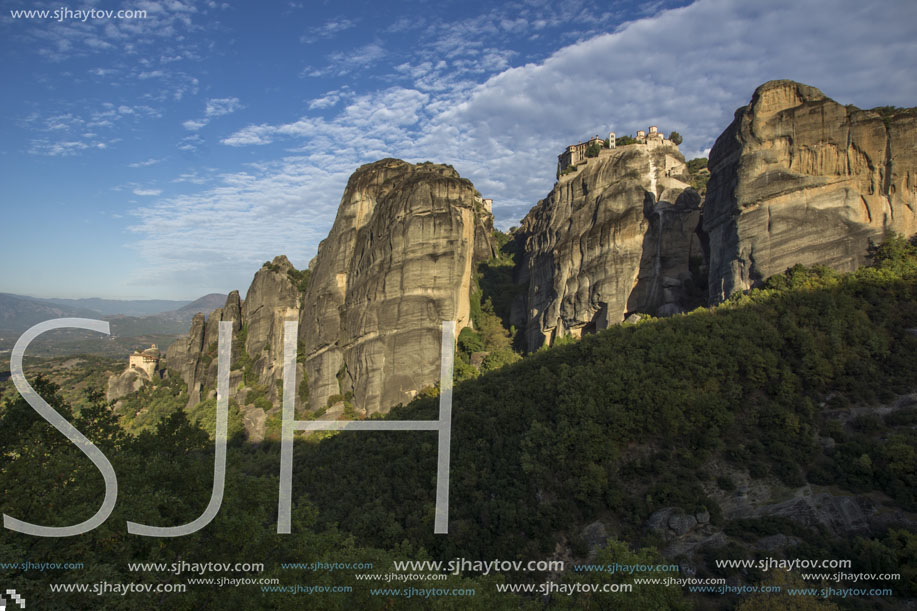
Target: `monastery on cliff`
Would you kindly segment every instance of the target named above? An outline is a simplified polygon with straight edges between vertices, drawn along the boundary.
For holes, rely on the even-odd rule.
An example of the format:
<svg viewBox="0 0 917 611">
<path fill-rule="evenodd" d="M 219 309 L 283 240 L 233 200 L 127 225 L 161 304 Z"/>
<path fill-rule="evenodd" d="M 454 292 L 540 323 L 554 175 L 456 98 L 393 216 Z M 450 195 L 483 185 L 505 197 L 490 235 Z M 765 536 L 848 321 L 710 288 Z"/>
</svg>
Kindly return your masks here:
<svg viewBox="0 0 917 611">
<path fill-rule="evenodd" d="M 585 160 L 587 150 L 592 146 L 596 144 L 604 148 L 604 140 L 597 135 L 587 141 L 576 144 L 569 145 L 564 152 L 558 155 L 558 171 L 562 171 L 568 167 L 576 164 Z M 662 145 L 665 142 L 672 142 L 664 138 L 663 134 L 659 132 L 657 126 L 650 126 L 648 132 L 639 129 L 636 136 L 637 144 L 653 147 Z M 615 142 L 616 138 L 615 132 L 609 132 L 608 139 L 609 144 L 608 148 L 612 149 L 616 148 Z"/>
</svg>

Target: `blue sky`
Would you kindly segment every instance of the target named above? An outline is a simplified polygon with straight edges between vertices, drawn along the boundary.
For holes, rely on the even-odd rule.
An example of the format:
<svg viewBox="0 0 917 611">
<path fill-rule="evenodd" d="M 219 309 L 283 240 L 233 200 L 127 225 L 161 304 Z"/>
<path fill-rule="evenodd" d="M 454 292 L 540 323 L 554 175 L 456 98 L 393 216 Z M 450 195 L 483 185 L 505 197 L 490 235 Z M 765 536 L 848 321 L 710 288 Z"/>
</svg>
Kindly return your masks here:
<svg viewBox="0 0 917 611">
<path fill-rule="evenodd" d="M 862 107 L 917 105 L 917 4 L 911 1 L 815 0 L 708 0 L 641 3 L 582 0 L 498 2 L 193 2 L 186 0 L 142 0 L 138 2 L 0 2 L 0 102 L 0 200 L 2 224 L 0 291 L 47 297 L 162 298 L 192 299 L 209 292 L 244 291 L 261 262 L 285 253 L 298 268 L 306 267 L 330 228 L 347 178 L 360 165 L 386 156 L 450 163 L 494 203 L 498 226 L 512 226 L 552 188 L 557 154 L 565 144 L 610 131 L 629 134 L 652 123 L 682 133 L 687 158 L 703 155 L 757 85 L 774 78 L 792 78 L 817 87 L 836 100 Z M 12 9 L 146 10 L 146 19 L 13 19 Z"/>
</svg>

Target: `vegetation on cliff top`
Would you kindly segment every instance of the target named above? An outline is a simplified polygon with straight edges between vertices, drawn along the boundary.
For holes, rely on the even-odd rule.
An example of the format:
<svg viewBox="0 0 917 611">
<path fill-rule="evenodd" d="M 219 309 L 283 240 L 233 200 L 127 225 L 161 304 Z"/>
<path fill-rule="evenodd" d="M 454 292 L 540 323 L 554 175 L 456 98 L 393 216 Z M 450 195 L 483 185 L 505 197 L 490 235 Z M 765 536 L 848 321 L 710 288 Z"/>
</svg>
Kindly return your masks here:
<svg viewBox="0 0 917 611">
<path fill-rule="evenodd" d="M 687 167 L 689 174 L 689 185 L 696 190 L 702 198 L 706 193 L 706 186 L 711 174 L 708 169 L 708 162 L 707 158 L 696 158 L 687 162 Z"/>
</svg>

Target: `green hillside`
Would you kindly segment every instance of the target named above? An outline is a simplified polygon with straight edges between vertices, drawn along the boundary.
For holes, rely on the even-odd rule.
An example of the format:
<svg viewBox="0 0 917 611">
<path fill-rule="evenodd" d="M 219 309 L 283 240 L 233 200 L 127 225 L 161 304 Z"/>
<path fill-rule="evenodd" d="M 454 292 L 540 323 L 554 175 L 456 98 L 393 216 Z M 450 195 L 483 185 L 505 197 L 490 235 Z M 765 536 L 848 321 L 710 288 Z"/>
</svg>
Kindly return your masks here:
<svg viewBox="0 0 917 611">
<path fill-rule="evenodd" d="M 709 514 L 709 529 L 722 534 L 719 545 L 700 545 L 665 561 L 692 567 L 698 577 L 729 577 L 732 584 L 776 583 L 780 574 L 718 569 L 716 559 L 773 557 L 852 558 L 854 571 L 901 572 L 892 597 L 868 599 L 879 608 L 892 608 L 916 594 L 917 540 L 907 522 L 917 511 L 917 445 L 914 364 L 917 360 L 917 246 L 896 237 L 874 251 L 872 265 L 845 276 L 823 268 L 793 268 L 768 280 L 765 287 L 718 306 L 666 319 L 644 319 L 539 352 L 459 383 L 454 393 L 449 535 L 432 534 L 437 442 L 434 432 L 343 433 L 297 444 L 294 461 L 293 535 L 276 535 L 278 447 L 275 443 L 249 444 L 239 434 L 230 442 L 226 495 L 214 523 L 193 536 L 162 540 L 127 535 L 124 520 L 159 525 L 185 524 L 200 515 L 211 492 L 213 449 L 207 433 L 190 423 L 177 397 L 174 414 L 155 425 L 145 417 L 124 416 L 149 430 L 136 436 L 125 432 L 99 396 L 76 417 L 76 426 L 101 445 L 120 476 L 119 503 L 108 521 L 90 534 L 69 539 L 38 539 L 7 532 L 1 544 L 6 556 L 62 562 L 81 558 L 97 578 L 122 582 L 182 580 L 172 575 L 129 572 L 128 560 L 264 561 L 265 573 L 283 582 L 353 586 L 347 597 L 313 599 L 317 608 L 617 608 L 767 608 L 768 599 L 683 593 L 681 589 L 639 584 L 631 593 L 523 596 L 496 592 L 498 583 L 633 583 L 633 576 L 577 573 L 573 566 L 583 562 L 657 563 L 672 542 L 646 524 L 657 511 L 675 507 L 689 514 Z M 20 399 L 5 399 L 0 417 L 0 504 L 4 513 L 44 524 L 69 524 L 91 516 L 101 499 L 102 483 L 94 467 Z M 450 576 L 447 587 L 475 589 L 475 597 L 405 598 L 373 594 L 349 572 L 290 572 L 280 562 L 372 560 L 375 573 L 391 572 L 393 559 L 565 559 L 565 572 Z M 728 509 L 745 488 L 768 490 L 774 503 L 806 486 L 836 497 L 868 496 L 875 501 L 882 524 L 848 534 L 784 516 L 737 518 Z M 303 608 L 303 598 L 266 595 L 253 587 L 236 591 L 237 609 Z M 221 593 L 209 588 L 164 598 L 169 608 L 193 609 L 219 603 Z M 434 391 L 387 416 L 396 419 L 436 419 L 439 407 Z M 51 574 L 27 571 L 4 574 L 4 587 L 26 586 L 33 593 Z M 863 608 L 847 599 L 821 600 L 799 596 L 790 601 L 804 608 Z M 795 539 L 791 550 L 763 548 L 762 540 L 781 533 Z M 600 551 L 585 526 L 601 520 L 610 540 Z M 156 394 L 156 413 L 165 414 L 166 398 Z M 415 587 L 443 587 L 444 581 L 417 581 Z M 52 599 L 79 607 L 80 597 Z M 502 307 L 482 310 L 496 320 Z M 37 383 L 46 399 L 52 389 Z M 494 334 L 504 348 L 510 338 Z"/>
</svg>

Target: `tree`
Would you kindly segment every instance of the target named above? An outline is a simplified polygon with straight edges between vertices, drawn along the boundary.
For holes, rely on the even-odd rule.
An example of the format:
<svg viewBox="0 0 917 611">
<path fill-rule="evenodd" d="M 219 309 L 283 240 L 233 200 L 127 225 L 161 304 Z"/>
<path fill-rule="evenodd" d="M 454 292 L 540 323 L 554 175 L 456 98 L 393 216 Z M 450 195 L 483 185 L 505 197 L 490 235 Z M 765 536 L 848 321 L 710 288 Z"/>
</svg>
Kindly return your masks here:
<svg viewBox="0 0 917 611">
<path fill-rule="evenodd" d="M 869 255 L 874 265 L 878 268 L 891 270 L 901 273 L 908 271 L 913 265 L 912 261 L 917 253 L 917 246 L 912 238 L 910 241 L 903 236 L 894 232 L 890 232 L 885 236 L 885 240 L 879 245 L 869 245 Z"/>
<path fill-rule="evenodd" d="M 673 142 L 676 146 L 681 144 L 683 142 L 683 138 L 682 137 L 677 131 L 672 131 L 669 137 L 669 140 Z"/>
<path fill-rule="evenodd" d="M 761 593 L 755 594 L 743 600 L 736 609 L 740 611 L 752 611 L 776 609 L 799 611 L 836 611 L 839 607 L 832 602 L 817 599 L 814 595 L 803 596 L 790 594 L 788 590 L 795 589 L 799 590 L 807 587 L 806 583 L 799 577 L 787 571 L 776 570 L 769 574 L 766 583 L 771 586 L 776 586 L 780 588 L 776 593 Z"/>
<path fill-rule="evenodd" d="M 559 609 L 615 609 L 624 608 L 637 611 L 662 609 L 683 610 L 691 608 L 680 588 L 670 588 L 661 584 L 653 585 L 638 585 L 634 587 L 634 575 L 615 574 L 611 576 L 607 573 L 600 572 L 574 573 L 565 573 L 562 579 L 566 584 L 614 584 L 618 586 L 630 584 L 633 590 L 607 593 L 600 590 L 593 592 L 581 592 L 574 596 L 551 594 L 549 607 Z M 628 566 L 643 565 L 649 567 L 665 562 L 656 550 L 648 548 L 631 551 L 626 543 L 609 538 L 604 547 L 597 550 L 593 562 L 607 566 Z M 654 572 L 653 577 L 663 578 L 667 574 Z"/>
<path fill-rule="evenodd" d="M 598 156 L 601 150 L 602 146 L 599 142 L 595 142 L 587 148 L 585 155 L 588 158 L 593 158 Z"/>
</svg>

